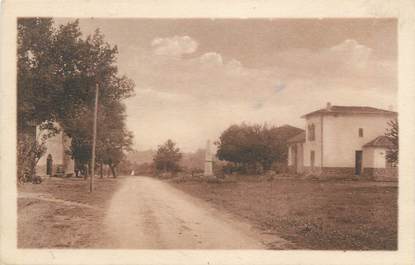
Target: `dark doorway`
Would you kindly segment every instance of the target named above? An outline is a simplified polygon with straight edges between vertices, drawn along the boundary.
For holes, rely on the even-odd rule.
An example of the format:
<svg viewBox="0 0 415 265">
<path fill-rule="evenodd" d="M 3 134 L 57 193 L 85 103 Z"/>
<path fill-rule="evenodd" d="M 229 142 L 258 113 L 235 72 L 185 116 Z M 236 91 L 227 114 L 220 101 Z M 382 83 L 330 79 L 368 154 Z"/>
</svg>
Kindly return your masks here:
<svg viewBox="0 0 415 265">
<path fill-rule="evenodd" d="M 315 153 L 313 149 L 311 152 L 310 150 L 310 162 L 311 168 L 314 168 L 315 164 Z"/>
<path fill-rule="evenodd" d="M 49 154 L 47 158 L 46 173 L 47 175 L 51 176 L 52 174 L 52 170 L 53 160 L 51 154 Z"/>
<path fill-rule="evenodd" d="M 361 175 L 362 167 L 362 151 L 355 151 L 355 175 L 359 175 L 359 176 Z"/>
</svg>

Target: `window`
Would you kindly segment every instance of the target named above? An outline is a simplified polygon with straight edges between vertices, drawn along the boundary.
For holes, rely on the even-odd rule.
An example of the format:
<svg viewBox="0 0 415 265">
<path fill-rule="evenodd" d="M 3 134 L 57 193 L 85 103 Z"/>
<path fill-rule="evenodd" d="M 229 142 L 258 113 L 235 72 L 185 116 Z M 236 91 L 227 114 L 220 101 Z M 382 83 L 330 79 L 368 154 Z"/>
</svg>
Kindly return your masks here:
<svg viewBox="0 0 415 265">
<path fill-rule="evenodd" d="M 309 125 L 308 126 L 308 140 L 310 141 L 314 141 L 315 139 L 315 125 L 313 124 Z"/>
<path fill-rule="evenodd" d="M 315 160 L 315 153 L 312 149 L 312 151 L 310 151 L 310 164 L 311 168 L 314 168 Z"/>
<path fill-rule="evenodd" d="M 359 137 L 363 137 L 363 128 L 359 128 L 358 133 Z"/>
</svg>

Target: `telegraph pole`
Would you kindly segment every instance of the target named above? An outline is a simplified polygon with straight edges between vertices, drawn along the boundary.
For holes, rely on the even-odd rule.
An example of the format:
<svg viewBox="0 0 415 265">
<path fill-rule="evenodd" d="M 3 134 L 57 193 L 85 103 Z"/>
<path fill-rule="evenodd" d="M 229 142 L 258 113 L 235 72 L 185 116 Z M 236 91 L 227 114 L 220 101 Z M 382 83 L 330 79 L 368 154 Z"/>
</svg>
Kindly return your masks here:
<svg viewBox="0 0 415 265">
<path fill-rule="evenodd" d="M 90 184 L 89 191 L 92 192 L 93 190 L 93 181 L 95 173 L 95 165 L 96 145 L 97 125 L 98 101 L 99 93 L 99 86 L 98 82 L 96 83 L 95 100 L 94 114 L 93 125 L 93 136 L 92 149 L 91 168 Z"/>
</svg>

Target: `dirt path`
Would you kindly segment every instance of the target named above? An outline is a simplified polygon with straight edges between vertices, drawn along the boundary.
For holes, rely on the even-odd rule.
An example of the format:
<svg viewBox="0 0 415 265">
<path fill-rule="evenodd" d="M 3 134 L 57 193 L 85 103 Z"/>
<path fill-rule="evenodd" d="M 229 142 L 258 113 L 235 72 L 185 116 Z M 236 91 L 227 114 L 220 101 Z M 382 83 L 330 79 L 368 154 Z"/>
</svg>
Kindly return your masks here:
<svg viewBox="0 0 415 265">
<path fill-rule="evenodd" d="M 182 192 L 162 181 L 153 178 L 143 177 L 126 177 L 119 191 L 113 197 L 105 219 L 105 223 L 108 231 L 114 240 L 112 247 L 125 248 L 168 249 L 264 249 L 267 238 L 251 228 L 248 224 L 242 223 L 229 216 L 214 209 L 204 202 Z M 276 240 L 274 235 L 272 242 Z M 281 240 L 281 244 L 287 243 Z"/>
</svg>

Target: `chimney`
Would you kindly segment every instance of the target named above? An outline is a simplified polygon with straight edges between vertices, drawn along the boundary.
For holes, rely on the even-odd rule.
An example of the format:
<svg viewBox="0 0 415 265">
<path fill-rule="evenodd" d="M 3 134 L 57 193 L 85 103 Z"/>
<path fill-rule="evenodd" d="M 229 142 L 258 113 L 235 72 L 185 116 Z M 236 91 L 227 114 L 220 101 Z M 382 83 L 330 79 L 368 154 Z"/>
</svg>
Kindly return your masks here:
<svg viewBox="0 0 415 265">
<path fill-rule="evenodd" d="M 330 111 L 332 106 L 330 102 L 327 102 L 326 106 L 326 110 L 329 111 Z"/>
</svg>

